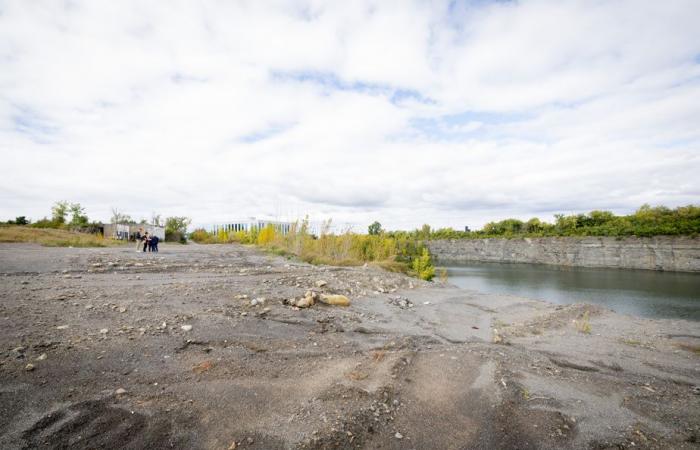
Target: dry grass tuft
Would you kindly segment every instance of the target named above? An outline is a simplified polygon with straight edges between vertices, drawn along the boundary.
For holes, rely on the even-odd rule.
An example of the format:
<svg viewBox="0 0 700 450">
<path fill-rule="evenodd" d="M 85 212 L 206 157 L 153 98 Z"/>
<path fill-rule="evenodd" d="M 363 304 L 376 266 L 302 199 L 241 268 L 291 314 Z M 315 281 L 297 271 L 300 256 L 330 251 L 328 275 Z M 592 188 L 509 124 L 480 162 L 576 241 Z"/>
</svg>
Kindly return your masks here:
<svg viewBox="0 0 700 450">
<path fill-rule="evenodd" d="M 681 349 L 692 353 L 698 356 L 700 356 L 700 345 L 696 345 L 684 343 L 680 343 L 676 344 L 676 346 Z"/>
<path fill-rule="evenodd" d="M 577 329 L 580 333 L 589 334 L 591 333 L 592 329 L 590 324 L 589 311 L 585 311 L 580 319 L 576 320 L 575 323 Z"/>
<path fill-rule="evenodd" d="M 368 378 L 369 374 L 366 372 L 359 370 L 354 370 L 347 375 L 350 380 L 357 381 L 363 380 L 367 378 Z"/>
<path fill-rule="evenodd" d="M 99 235 L 75 232 L 60 229 L 40 228 L 34 228 L 22 226 L 7 226 L 5 227 L 0 227 L 0 242 L 5 243 L 34 243 L 51 247 L 103 247 L 124 245 L 123 241 L 117 241 L 105 238 Z"/>
<path fill-rule="evenodd" d="M 378 350 L 373 352 L 372 353 L 372 358 L 374 362 L 381 362 L 384 358 L 386 354 L 386 352 L 382 350 Z"/>
</svg>

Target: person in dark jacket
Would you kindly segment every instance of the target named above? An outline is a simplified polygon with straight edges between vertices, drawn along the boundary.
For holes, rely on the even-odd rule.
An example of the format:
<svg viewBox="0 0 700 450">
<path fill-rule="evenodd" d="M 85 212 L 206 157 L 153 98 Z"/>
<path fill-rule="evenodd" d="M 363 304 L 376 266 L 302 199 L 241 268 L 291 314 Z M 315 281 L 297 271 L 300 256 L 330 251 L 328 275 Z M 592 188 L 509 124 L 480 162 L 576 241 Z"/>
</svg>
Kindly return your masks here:
<svg viewBox="0 0 700 450">
<path fill-rule="evenodd" d="M 158 252 L 158 247 L 159 239 L 157 235 L 153 235 L 151 239 L 152 252 Z"/>
<path fill-rule="evenodd" d="M 146 252 L 148 247 L 149 247 L 150 241 L 151 239 L 148 232 L 145 232 L 145 233 L 143 237 L 143 252 Z"/>
</svg>

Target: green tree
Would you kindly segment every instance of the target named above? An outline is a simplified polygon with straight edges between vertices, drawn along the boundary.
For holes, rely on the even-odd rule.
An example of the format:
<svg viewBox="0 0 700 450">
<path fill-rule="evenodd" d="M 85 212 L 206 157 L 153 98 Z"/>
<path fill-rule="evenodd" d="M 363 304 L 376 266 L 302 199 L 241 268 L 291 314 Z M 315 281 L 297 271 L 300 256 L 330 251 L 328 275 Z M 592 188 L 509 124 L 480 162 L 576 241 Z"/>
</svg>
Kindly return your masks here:
<svg viewBox="0 0 700 450">
<path fill-rule="evenodd" d="M 14 224 L 19 225 L 28 225 L 29 223 L 29 222 L 26 218 L 26 216 L 19 216 L 14 220 Z"/>
<path fill-rule="evenodd" d="M 166 218 L 165 223 L 165 229 L 166 241 L 178 241 L 183 243 L 186 242 L 186 235 L 188 226 L 191 224 L 191 219 L 187 217 L 181 216 L 183 217 L 174 216 Z"/>
<path fill-rule="evenodd" d="M 134 223 L 133 219 L 128 215 L 124 213 L 122 213 L 116 208 L 112 208 L 111 210 L 112 212 L 111 223 L 116 224 L 129 224 Z"/>
<path fill-rule="evenodd" d="M 67 201 L 57 201 L 52 208 L 52 221 L 59 224 L 64 224 L 66 221 L 66 217 L 68 213 L 70 205 Z"/>
<path fill-rule="evenodd" d="M 69 205 L 69 209 L 71 216 L 71 220 L 70 224 L 76 226 L 80 226 L 88 224 L 88 218 L 85 214 L 85 209 L 78 203 L 73 203 Z"/>
<path fill-rule="evenodd" d="M 371 235 L 378 235 L 383 231 L 381 227 L 381 225 L 378 221 L 374 221 L 368 228 L 368 234 Z"/>
</svg>

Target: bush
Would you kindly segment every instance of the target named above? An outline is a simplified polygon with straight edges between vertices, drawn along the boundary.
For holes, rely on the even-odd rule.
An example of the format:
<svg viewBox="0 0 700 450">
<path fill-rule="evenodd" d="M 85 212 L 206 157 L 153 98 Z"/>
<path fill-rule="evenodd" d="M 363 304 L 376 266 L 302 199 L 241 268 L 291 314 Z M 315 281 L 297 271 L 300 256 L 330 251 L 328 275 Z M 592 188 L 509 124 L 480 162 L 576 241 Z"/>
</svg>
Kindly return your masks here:
<svg viewBox="0 0 700 450">
<path fill-rule="evenodd" d="M 165 222 L 165 241 L 174 242 L 186 243 L 187 228 L 191 223 L 191 219 L 187 217 L 179 217 L 168 217 Z"/>
<path fill-rule="evenodd" d="M 619 216 L 609 211 L 594 210 L 587 214 L 574 214 L 570 215 L 556 214 L 554 223 L 548 223 L 534 217 L 525 222 L 513 218 L 488 223 L 479 231 L 456 231 L 450 228 L 432 230 L 426 224 L 422 228 L 410 232 L 400 231 L 385 233 L 394 237 L 401 236 L 417 240 L 438 239 L 514 238 L 523 237 L 573 236 L 647 236 L 674 235 L 697 236 L 700 232 L 700 206 L 690 205 L 672 209 L 662 206 L 654 207 L 645 204 L 632 214 Z"/>
<path fill-rule="evenodd" d="M 256 242 L 258 245 L 265 246 L 273 242 L 275 239 L 276 234 L 274 226 L 269 224 L 259 232 L 257 236 Z"/>
<path fill-rule="evenodd" d="M 434 278 L 435 274 L 435 269 L 432 264 L 430 255 L 427 248 L 423 248 L 421 255 L 413 259 L 412 265 L 411 266 L 417 277 L 426 281 L 430 281 Z"/>
</svg>

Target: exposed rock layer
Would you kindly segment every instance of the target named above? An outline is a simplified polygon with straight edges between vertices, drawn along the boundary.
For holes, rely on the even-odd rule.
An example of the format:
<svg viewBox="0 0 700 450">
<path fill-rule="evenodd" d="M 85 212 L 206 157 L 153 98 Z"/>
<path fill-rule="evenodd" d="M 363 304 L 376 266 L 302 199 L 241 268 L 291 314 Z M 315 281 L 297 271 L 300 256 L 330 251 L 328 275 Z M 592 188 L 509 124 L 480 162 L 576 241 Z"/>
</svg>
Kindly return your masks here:
<svg viewBox="0 0 700 450">
<path fill-rule="evenodd" d="M 589 267 L 639 269 L 690 272 L 700 272 L 700 239 L 691 237 L 677 237 L 662 236 L 649 238 L 629 237 L 624 238 L 604 237 L 554 237 L 544 238 L 436 240 L 427 242 L 430 251 L 440 262 L 460 262 L 473 261 L 519 263 L 534 263 L 554 265 Z"/>
</svg>

